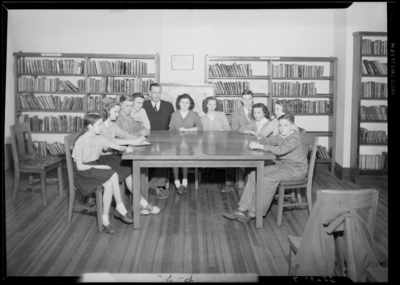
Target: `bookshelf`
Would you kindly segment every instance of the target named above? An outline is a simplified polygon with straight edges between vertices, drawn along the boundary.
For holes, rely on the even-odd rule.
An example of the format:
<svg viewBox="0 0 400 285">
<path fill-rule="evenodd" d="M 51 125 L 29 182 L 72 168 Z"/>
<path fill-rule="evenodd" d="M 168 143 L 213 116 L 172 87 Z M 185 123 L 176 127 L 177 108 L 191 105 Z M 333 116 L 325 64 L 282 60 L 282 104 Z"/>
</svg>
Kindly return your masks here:
<svg viewBox="0 0 400 285">
<path fill-rule="evenodd" d="M 333 173 L 335 163 L 336 119 L 337 73 L 337 58 L 329 57 L 289 57 L 267 56 L 256 57 L 236 56 L 211 56 L 205 55 L 205 83 L 216 83 L 216 96 L 220 101 L 229 98 L 235 100 L 239 99 L 241 92 L 226 92 L 229 94 L 221 94 L 218 90 L 219 82 L 231 81 L 250 82 L 249 88 L 254 92 L 254 101 L 266 104 L 272 114 L 275 100 L 282 99 L 291 100 L 294 113 L 300 126 L 305 128 L 307 132 L 323 138 L 329 154 L 330 159 L 316 159 L 317 164 L 328 164 Z M 325 121 L 320 125 L 313 129 L 315 119 Z M 238 107 L 242 106 L 238 102 Z"/>
<path fill-rule="evenodd" d="M 350 159 L 350 180 L 354 183 L 358 183 L 359 175 L 387 175 L 387 99 L 388 95 L 387 78 L 387 32 L 355 32 L 353 35 L 353 74 L 352 97 L 352 105 Z"/>
<path fill-rule="evenodd" d="M 46 53 L 14 52 L 14 57 L 15 123 L 30 121 L 33 136 L 48 134 L 65 134 L 79 132 L 83 123 L 83 117 L 89 113 L 101 113 L 103 102 L 111 98 L 116 99 L 119 95 L 140 92 L 147 94 L 149 85 L 153 82 L 159 82 L 160 76 L 160 60 L 159 55 L 111 54 L 58 53 Z"/>
</svg>

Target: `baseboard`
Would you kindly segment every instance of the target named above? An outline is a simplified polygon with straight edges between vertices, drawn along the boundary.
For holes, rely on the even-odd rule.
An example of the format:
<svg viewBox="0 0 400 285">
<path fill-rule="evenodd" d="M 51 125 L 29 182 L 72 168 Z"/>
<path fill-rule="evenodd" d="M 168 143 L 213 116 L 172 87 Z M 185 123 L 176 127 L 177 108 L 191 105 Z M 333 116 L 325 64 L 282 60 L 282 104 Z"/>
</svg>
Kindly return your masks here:
<svg viewBox="0 0 400 285">
<path fill-rule="evenodd" d="M 334 173 L 336 177 L 337 177 L 341 180 L 350 181 L 350 180 L 351 174 L 350 176 L 351 169 L 349 168 L 344 168 L 336 162 L 335 161 Z"/>
</svg>

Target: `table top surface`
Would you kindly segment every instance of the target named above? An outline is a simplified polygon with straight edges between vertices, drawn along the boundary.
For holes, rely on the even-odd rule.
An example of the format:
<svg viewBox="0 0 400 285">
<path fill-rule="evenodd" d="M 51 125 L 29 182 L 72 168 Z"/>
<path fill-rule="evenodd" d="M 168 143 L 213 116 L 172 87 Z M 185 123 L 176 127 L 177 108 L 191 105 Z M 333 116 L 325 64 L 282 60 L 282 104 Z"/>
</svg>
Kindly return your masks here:
<svg viewBox="0 0 400 285">
<path fill-rule="evenodd" d="M 151 145 L 133 147 L 133 153 L 123 153 L 122 159 L 139 160 L 232 160 L 257 160 L 255 161 L 275 159 L 275 155 L 269 152 L 258 150 L 251 150 L 248 146 L 250 142 L 256 140 L 255 136 L 242 134 L 236 131 L 203 131 L 182 133 L 178 131 L 151 131 L 149 137 L 145 140 L 151 143 Z"/>
</svg>

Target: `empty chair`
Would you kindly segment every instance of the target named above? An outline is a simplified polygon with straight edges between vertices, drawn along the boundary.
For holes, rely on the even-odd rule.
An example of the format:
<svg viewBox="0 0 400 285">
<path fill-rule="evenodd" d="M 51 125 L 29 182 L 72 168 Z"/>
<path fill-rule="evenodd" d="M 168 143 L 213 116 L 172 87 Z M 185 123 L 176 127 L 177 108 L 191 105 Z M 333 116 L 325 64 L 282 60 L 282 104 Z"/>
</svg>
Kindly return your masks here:
<svg viewBox="0 0 400 285">
<path fill-rule="evenodd" d="M 19 190 L 20 178 L 20 173 L 35 173 L 40 174 L 42 202 L 45 207 L 47 203 L 46 182 L 58 182 L 59 193 L 62 198 L 63 196 L 63 188 L 62 165 L 63 158 L 56 156 L 36 156 L 34 155 L 31 131 L 29 122 L 26 122 L 10 126 L 11 139 L 15 173 L 14 191 L 13 198 L 13 202 L 16 203 L 18 190 Z M 57 168 L 57 179 L 51 179 L 45 178 L 48 172 Z"/>
</svg>

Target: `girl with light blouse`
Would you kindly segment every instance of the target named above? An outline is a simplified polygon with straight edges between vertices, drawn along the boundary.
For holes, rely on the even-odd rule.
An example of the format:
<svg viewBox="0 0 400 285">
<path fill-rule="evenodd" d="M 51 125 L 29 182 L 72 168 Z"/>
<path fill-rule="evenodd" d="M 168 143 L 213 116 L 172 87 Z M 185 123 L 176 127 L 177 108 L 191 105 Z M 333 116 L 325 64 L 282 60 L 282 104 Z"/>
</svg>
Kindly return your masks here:
<svg viewBox="0 0 400 285">
<path fill-rule="evenodd" d="M 98 114 L 89 114 L 84 117 L 84 124 L 81 132 L 76 138 L 72 154 L 74 170 L 74 185 L 86 196 L 90 194 L 97 188 L 102 185 L 104 186 L 102 223 L 106 233 L 114 234 L 114 230 L 109 221 L 109 211 L 112 199 L 114 197 L 117 205 L 114 214 L 126 223 L 133 223 L 132 216 L 127 211 L 122 201 L 119 187 L 117 171 L 109 166 L 109 159 L 105 156 L 101 156 L 101 151 L 111 148 L 120 151 L 124 151 L 126 147 L 109 141 L 100 135 L 103 127 L 103 120 Z"/>
<path fill-rule="evenodd" d="M 239 132 L 241 133 L 254 135 L 255 136 L 259 136 L 267 127 L 270 122 L 268 119 L 269 115 L 268 107 L 266 106 L 262 103 L 257 103 L 252 105 L 252 110 L 251 114 L 252 118 L 256 121 L 254 121 L 247 125 L 239 128 Z"/>
</svg>

